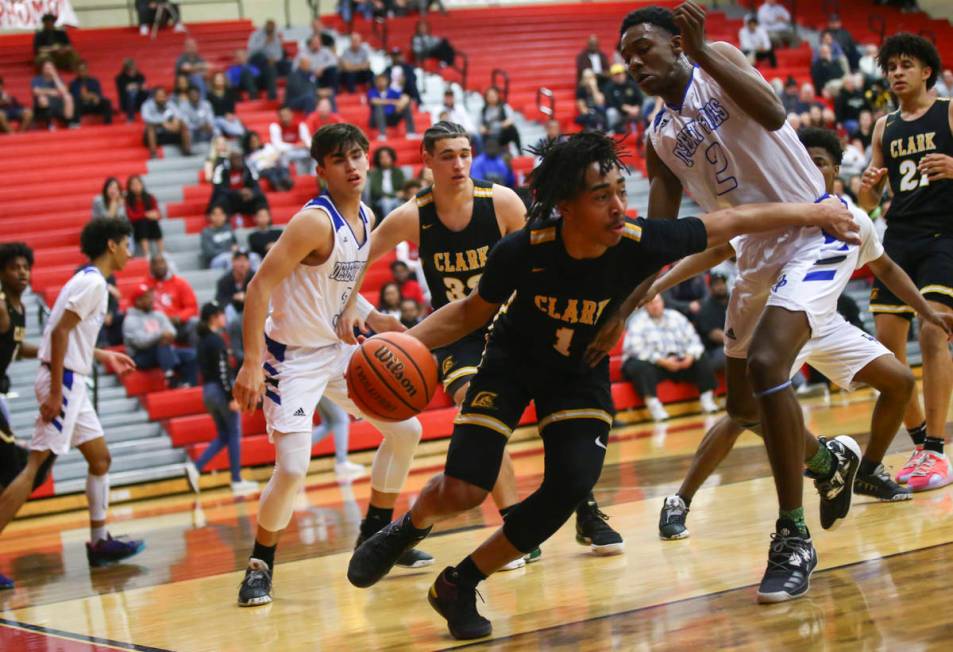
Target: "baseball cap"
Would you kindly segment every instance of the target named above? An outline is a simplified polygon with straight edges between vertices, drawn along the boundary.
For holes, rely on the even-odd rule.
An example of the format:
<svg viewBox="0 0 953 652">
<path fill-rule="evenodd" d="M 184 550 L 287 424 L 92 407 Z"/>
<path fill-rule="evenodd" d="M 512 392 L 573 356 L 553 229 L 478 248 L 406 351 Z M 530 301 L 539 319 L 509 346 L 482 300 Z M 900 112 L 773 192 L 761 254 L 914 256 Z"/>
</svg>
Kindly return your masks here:
<svg viewBox="0 0 953 652">
<path fill-rule="evenodd" d="M 204 304 L 201 309 L 200 317 L 202 322 L 206 322 L 214 316 L 223 312 L 223 308 L 215 300 Z"/>
<path fill-rule="evenodd" d="M 137 300 L 144 295 L 152 290 L 150 286 L 144 283 L 140 283 L 133 288 L 131 294 L 130 298 L 133 302 Z"/>
</svg>

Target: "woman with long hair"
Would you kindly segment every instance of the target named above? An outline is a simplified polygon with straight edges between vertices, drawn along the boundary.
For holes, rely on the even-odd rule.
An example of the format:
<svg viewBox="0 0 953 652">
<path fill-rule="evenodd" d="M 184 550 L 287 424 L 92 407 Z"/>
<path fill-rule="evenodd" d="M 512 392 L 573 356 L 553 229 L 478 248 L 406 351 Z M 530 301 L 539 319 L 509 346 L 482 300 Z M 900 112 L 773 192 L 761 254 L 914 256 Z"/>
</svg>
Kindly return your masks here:
<svg viewBox="0 0 953 652">
<path fill-rule="evenodd" d="M 213 76 L 207 98 L 213 110 L 216 135 L 224 135 L 228 137 L 241 138 L 245 133 L 245 127 L 238 118 L 235 112 L 236 95 L 234 89 L 229 86 L 224 72 L 218 71 Z"/>
<path fill-rule="evenodd" d="M 104 182 L 101 194 L 94 197 L 92 208 L 92 216 L 94 219 L 103 217 L 126 220 L 126 207 L 121 184 L 118 178 L 114 177 L 108 177 Z"/>
<path fill-rule="evenodd" d="M 133 236 L 138 246 L 140 254 L 147 255 L 153 243 L 158 252 L 164 252 L 163 235 L 159 221 L 161 217 L 156 199 L 148 193 L 142 180 L 139 175 L 132 175 L 127 179 L 126 188 L 126 214 L 133 227 Z"/>
<path fill-rule="evenodd" d="M 518 155 L 521 150 L 521 142 L 519 134 L 514 122 L 514 115 L 510 106 L 502 100 L 501 92 L 496 86 L 490 86 L 484 94 L 484 106 L 481 113 L 480 133 L 484 139 L 493 138 L 497 140 L 502 147 L 507 147 L 511 142 L 515 145 Z"/>
<path fill-rule="evenodd" d="M 385 314 L 392 315 L 398 318 L 400 317 L 400 311 L 401 295 L 399 285 L 395 282 L 388 282 L 381 287 L 379 300 L 377 309 L 380 313 Z"/>
</svg>

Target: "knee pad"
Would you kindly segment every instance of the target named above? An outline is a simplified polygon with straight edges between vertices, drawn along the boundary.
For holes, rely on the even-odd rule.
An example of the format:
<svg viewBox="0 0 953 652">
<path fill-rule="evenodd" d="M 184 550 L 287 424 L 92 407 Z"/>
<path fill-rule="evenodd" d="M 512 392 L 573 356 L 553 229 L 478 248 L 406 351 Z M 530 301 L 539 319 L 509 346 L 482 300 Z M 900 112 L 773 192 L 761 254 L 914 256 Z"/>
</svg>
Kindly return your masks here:
<svg viewBox="0 0 953 652">
<path fill-rule="evenodd" d="M 415 451 L 422 434 L 422 424 L 415 418 L 395 423 L 390 422 L 370 421 L 382 432 L 383 440 L 374 457 L 371 475 L 371 485 L 374 490 L 384 493 L 399 493 L 408 475 Z"/>
<path fill-rule="evenodd" d="M 288 526 L 293 510 L 294 501 L 305 479 L 310 461 L 311 437 L 310 432 L 280 434 L 276 435 L 276 460 L 273 474 L 262 493 L 259 506 L 258 522 L 260 526 L 271 532 L 278 532 Z"/>
</svg>

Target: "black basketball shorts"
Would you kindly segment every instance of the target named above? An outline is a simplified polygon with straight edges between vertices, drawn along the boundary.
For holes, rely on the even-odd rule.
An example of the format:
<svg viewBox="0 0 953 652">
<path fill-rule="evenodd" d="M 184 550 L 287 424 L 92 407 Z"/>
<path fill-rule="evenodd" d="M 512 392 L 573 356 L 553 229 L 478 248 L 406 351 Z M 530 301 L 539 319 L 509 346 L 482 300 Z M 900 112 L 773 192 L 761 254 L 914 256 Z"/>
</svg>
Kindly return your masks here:
<svg viewBox="0 0 953 652">
<path fill-rule="evenodd" d="M 907 273 L 927 300 L 939 303 L 953 308 L 953 235 L 935 234 L 927 234 L 919 236 L 892 234 L 889 227 L 884 240 L 885 252 Z M 914 315 L 914 310 L 894 295 L 879 279 L 875 279 L 870 296 L 870 311 L 875 314 L 895 314 L 910 320 Z"/>
</svg>

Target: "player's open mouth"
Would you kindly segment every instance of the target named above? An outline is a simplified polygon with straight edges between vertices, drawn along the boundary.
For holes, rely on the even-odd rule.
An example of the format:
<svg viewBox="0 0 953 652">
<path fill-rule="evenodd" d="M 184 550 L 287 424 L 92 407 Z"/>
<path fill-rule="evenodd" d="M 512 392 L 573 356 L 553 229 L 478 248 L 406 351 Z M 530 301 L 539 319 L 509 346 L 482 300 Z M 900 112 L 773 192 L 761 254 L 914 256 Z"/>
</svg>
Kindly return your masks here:
<svg viewBox="0 0 953 652">
<path fill-rule="evenodd" d="M 620 233 L 624 230 L 625 224 L 624 220 L 610 226 L 610 230 L 614 233 Z"/>
<path fill-rule="evenodd" d="M 654 75 L 647 73 L 636 74 L 635 79 L 638 84 L 642 84 L 647 80 L 654 78 Z"/>
<path fill-rule="evenodd" d="M 467 175 L 461 174 L 457 174 L 459 175 L 454 175 L 451 177 L 453 181 L 462 181 L 468 179 Z"/>
<path fill-rule="evenodd" d="M 355 175 L 351 175 L 347 177 L 347 181 L 350 183 L 357 183 L 361 181 L 361 176 L 356 174 Z"/>
</svg>

